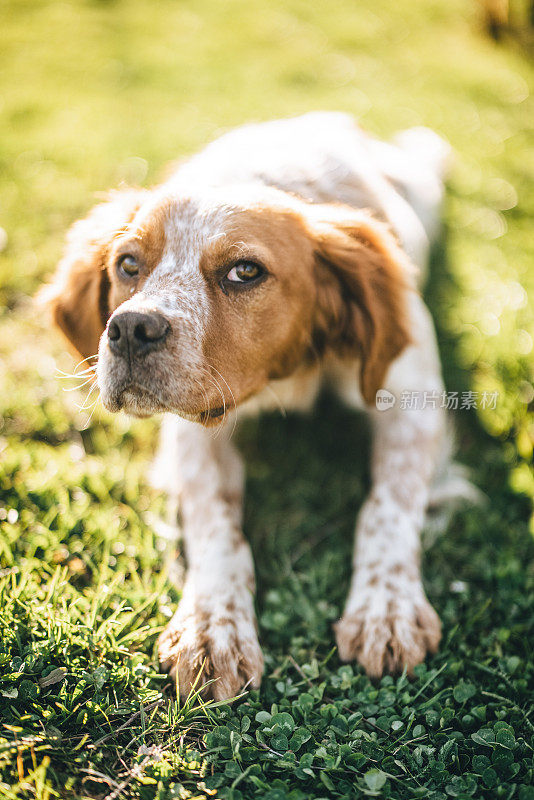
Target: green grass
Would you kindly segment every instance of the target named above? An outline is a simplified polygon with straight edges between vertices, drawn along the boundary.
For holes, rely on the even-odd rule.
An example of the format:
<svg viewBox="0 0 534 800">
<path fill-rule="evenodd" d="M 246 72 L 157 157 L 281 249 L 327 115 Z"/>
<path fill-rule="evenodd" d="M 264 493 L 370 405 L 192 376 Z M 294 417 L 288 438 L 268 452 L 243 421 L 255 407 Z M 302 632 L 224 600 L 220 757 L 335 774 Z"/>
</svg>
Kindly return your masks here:
<svg viewBox="0 0 534 800">
<path fill-rule="evenodd" d="M 534 247 L 530 222 L 534 208 L 534 70 L 522 51 L 494 44 L 480 31 L 474 4 L 453 0 L 305 2 L 301 0 L 210 0 L 146 3 L 135 0 L 78 0 L 72 4 L 20 1 L 3 4 L 0 61 L 3 73 L 1 137 L 2 200 L 0 223 L 8 238 L 0 259 L 0 370 L 0 798 L 92 798 L 348 798 L 533 800 L 534 794 L 534 583 L 532 439 Z M 168 161 L 192 151 L 220 131 L 247 120 L 295 114 L 314 108 L 348 109 L 379 135 L 422 122 L 446 135 L 457 152 L 445 212 L 445 236 L 434 257 L 427 295 L 437 321 L 447 384 L 451 390 L 499 391 L 497 409 L 457 414 L 459 451 L 490 504 L 458 512 L 443 536 L 426 531 L 425 575 L 428 594 L 444 621 L 443 647 L 410 680 L 387 677 L 374 686 L 358 667 L 339 664 L 331 630 L 347 589 L 353 523 L 368 485 L 366 423 L 325 397 L 312 419 L 271 417 L 247 424 L 239 437 L 249 466 L 245 528 L 255 552 L 259 587 L 258 612 L 267 668 L 262 688 L 228 706 L 206 707 L 196 695 L 180 706 L 155 660 L 155 640 L 180 596 L 168 574 L 174 545 L 155 535 L 166 507 L 144 484 L 144 469 L 155 445 L 155 422 L 132 423 L 97 409 L 87 428 L 82 393 L 63 393 L 57 370 L 71 371 L 73 360 L 28 300 L 56 263 L 66 227 L 92 204 L 94 194 L 122 181 L 151 184 Z"/>
</svg>

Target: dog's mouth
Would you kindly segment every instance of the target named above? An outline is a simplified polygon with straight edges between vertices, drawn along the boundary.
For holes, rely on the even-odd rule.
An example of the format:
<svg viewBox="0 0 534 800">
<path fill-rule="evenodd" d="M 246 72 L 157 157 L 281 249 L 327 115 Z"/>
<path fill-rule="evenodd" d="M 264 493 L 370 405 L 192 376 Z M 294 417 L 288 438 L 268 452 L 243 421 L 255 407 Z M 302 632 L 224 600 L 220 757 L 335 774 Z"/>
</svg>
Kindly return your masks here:
<svg viewBox="0 0 534 800">
<path fill-rule="evenodd" d="M 116 412 L 122 410 L 135 416 L 144 417 L 163 411 L 170 410 L 156 393 L 149 390 L 145 387 L 133 382 L 125 384 L 108 396 L 102 391 L 102 397 L 104 404 L 109 411 Z"/>
<path fill-rule="evenodd" d="M 104 400 L 104 405 L 111 411 L 116 412 L 122 410 L 135 416 L 143 417 L 162 412 L 168 412 L 175 413 L 185 418 L 207 426 L 214 424 L 223 417 L 231 409 L 229 405 L 216 406 L 200 411 L 194 411 L 175 406 L 146 387 L 135 382 L 129 382 Z"/>
</svg>

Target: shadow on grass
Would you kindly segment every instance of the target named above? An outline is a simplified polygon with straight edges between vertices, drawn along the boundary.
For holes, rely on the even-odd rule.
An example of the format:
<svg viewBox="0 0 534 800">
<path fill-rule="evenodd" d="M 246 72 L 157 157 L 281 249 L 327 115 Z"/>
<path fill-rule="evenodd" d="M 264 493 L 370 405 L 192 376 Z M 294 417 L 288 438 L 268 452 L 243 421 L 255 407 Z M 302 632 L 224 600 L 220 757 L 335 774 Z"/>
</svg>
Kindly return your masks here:
<svg viewBox="0 0 534 800">
<path fill-rule="evenodd" d="M 343 408 L 333 397 L 323 395 L 312 415 L 267 416 L 245 424 L 239 440 L 246 459 L 248 475 L 244 526 L 252 542 L 258 579 L 258 597 L 262 641 L 271 651 L 285 652 L 292 644 L 321 655 L 330 651 L 334 644 L 330 623 L 338 617 L 348 588 L 355 518 L 369 488 L 370 427 L 365 416 Z M 532 549 L 525 527 L 529 512 L 528 499 L 513 494 L 508 483 L 508 466 L 503 454 L 503 445 L 485 434 L 474 412 L 463 410 L 454 415 L 458 460 L 468 464 L 473 481 L 490 497 L 487 507 L 461 509 L 452 515 L 446 531 L 431 543 L 424 555 L 423 573 L 429 595 L 445 623 L 447 641 L 447 621 L 453 632 L 462 618 L 466 635 L 474 597 L 481 607 L 494 595 L 501 575 L 511 574 Z M 458 342 L 443 325 L 439 316 L 444 303 L 454 303 L 460 291 L 448 267 L 445 233 L 432 255 L 425 297 L 436 323 L 446 388 L 461 393 L 470 390 L 470 375 L 458 362 Z M 507 590 L 492 600 L 492 609 L 483 611 L 475 628 L 490 632 L 498 621 L 505 627 L 510 595 Z M 469 598 L 461 586 L 469 587 Z"/>
</svg>

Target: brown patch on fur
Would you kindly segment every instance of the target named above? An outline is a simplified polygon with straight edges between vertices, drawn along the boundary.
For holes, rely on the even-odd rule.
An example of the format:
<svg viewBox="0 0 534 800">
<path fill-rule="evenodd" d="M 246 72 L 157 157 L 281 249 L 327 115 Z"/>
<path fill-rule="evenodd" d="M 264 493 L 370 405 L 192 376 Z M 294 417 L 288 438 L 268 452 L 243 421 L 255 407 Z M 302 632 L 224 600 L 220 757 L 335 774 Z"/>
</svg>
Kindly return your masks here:
<svg viewBox="0 0 534 800">
<path fill-rule="evenodd" d="M 226 235 L 205 249 L 199 266 L 207 285 L 210 304 L 210 314 L 203 347 L 206 361 L 224 375 L 238 403 L 258 392 L 270 380 L 283 378 L 293 373 L 301 363 L 309 346 L 315 287 L 312 266 L 313 258 L 311 245 L 298 217 L 293 211 L 265 206 L 235 212 L 228 218 Z M 243 259 L 261 263 L 269 274 L 254 289 L 221 289 L 220 282 L 235 263 Z M 232 397 L 226 396 L 227 405 L 233 404 Z"/>
<path fill-rule="evenodd" d="M 362 394 L 367 403 L 373 404 L 377 390 L 382 387 L 389 365 L 402 351 L 410 341 L 405 301 L 411 267 L 387 227 L 364 212 L 355 212 L 347 209 L 346 217 L 315 223 L 315 241 L 317 264 L 318 305 L 315 332 L 315 346 L 321 352 L 329 347 L 343 357 L 358 355 L 361 361 L 360 376 Z M 325 214 L 332 213 L 326 206 Z"/>
<path fill-rule="evenodd" d="M 391 362 L 409 342 L 405 303 L 411 268 L 387 227 L 366 213 L 343 207 L 299 204 L 291 209 L 266 205 L 235 212 L 229 217 L 226 234 L 206 247 L 199 266 L 208 286 L 211 309 L 204 345 L 205 359 L 225 376 L 238 402 L 243 401 L 260 390 L 268 381 L 286 377 L 314 356 L 331 351 L 342 357 L 359 357 L 362 394 L 368 403 L 372 403 Z M 220 281 L 237 260 L 249 260 L 261 263 L 269 273 L 254 289 L 221 291 Z"/>
<path fill-rule="evenodd" d="M 221 494 L 222 500 L 230 506 L 240 506 L 242 502 L 243 497 L 241 491 L 235 491 L 233 492 L 222 492 Z"/>
<path fill-rule="evenodd" d="M 41 298 L 51 309 L 53 319 L 80 355 L 85 358 L 97 354 L 99 340 L 112 309 L 110 305 L 110 279 L 106 269 L 108 253 L 115 237 L 132 219 L 147 193 L 141 190 L 125 190 L 111 193 L 107 201 L 96 206 L 85 219 L 74 224 L 69 233 L 67 247 L 51 285 L 42 292 Z"/>
<path fill-rule="evenodd" d="M 110 304 L 113 310 L 132 295 L 130 288 L 135 284 L 135 290 L 141 289 L 148 276 L 159 264 L 163 255 L 165 244 L 165 221 L 170 209 L 170 200 L 151 210 L 147 218 L 141 221 L 139 225 L 130 226 L 115 237 L 109 253 L 108 266 L 112 287 L 110 297 Z M 140 266 L 140 275 L 138 281 L 126 284 L 117 277 L 115 266 L 119 258 L 127 254 L 133 255 L 137 259 Z"/>
<path fill-rule="evenodd" d="M 230 616 L 222 616 L 220 617 L 215 617 L 213 623 L 213 627 L 217 627 L 234 624 L 233 623 L 233 618 Z"/>
<path fill-rule="evenodd" d="M 415 563 L 405 563 L 397 562 L 388 569 L 387 574 L 397 576 L 402 574 L 406 576 L 407 579 L 414 582 L 418 580 L 419 576 L 419 571 Z"/>
</svg>

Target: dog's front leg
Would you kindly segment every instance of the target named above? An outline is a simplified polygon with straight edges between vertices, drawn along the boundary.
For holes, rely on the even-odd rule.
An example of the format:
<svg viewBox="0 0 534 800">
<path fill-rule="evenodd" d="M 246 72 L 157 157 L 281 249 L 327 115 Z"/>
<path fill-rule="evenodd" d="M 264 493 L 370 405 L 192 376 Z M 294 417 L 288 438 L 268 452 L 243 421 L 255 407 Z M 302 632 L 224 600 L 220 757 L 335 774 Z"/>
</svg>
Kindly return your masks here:
<svg viewBox="0 0 534 800">
<path fill-rule="evenodd" d="M 397 672 L 406 667 L 409 673 L 423 660 L 427 651 L 435 651 L 439 643 L 441 627 L 439 619 L 425 596 L 420 573 L 420 534 L 428 501 L 429 485 L 433 474 L 442 425 L 442 412 L 438 409 L 383 411 L 376 419 L 372 469 L 372 488 L 357 521 L 352 580 L 343 616 L 336 625 L 336 635 L 340 657 L 344 660 L 358 659 L 370 676 L 379 677 L 384 671 Z"/>
<path fill-rule="evenodd" d="M 418 301 L 412 306 L 414 342 L 390 369 L 387 385 L 397 398 L 396 406 L 383 411 L 373 411 L 374 435 L 372 458 L 372 489 L 360 512 L 356 527 L 352 580 L 343 616 L 335 626 L 340 657 L 344 660 L 358 659 L 370 676 L 379 676 L 385 671 L 397 672 L 406 667 L 409 672 L 424 659 L 426 652 L 436 651 L 441 635 L 441 622 L 425 596 L 420 571 L 420 536 L 429 499 L 429 491 L 443 447 L 443 440 L 446 432 L 445 413 L 441 406 L 443 387 L 432 322 L 422 303 Z"/>
<path fill-rule="evenodd" d="M 176 612 L 158 642 L 160 662 L 177 680 L 180 694 L 186 697 L 198 677 L 197 689 L 212 680 L 203 695 L 220 700 L 234 696 L 246 686 L 259 687 L 263 668 L 263 660 L 257 637 L 254 609 L 254 569 L 250 549 L 241 532 L 243 488 L 243 469 L 240 457 L 227 439 L 228 434 L 225 430 L 215 439 L 213 431 L 176 417 L 167 417 L 162 432 L 162 449 L 155 473 L 165 472 L 164 479 L 170 490 L 179 490 L 182 527 L 188 569 L 182 597 Z M 176 482 L 171 488 L 169 478 Z"/>
</svg>

